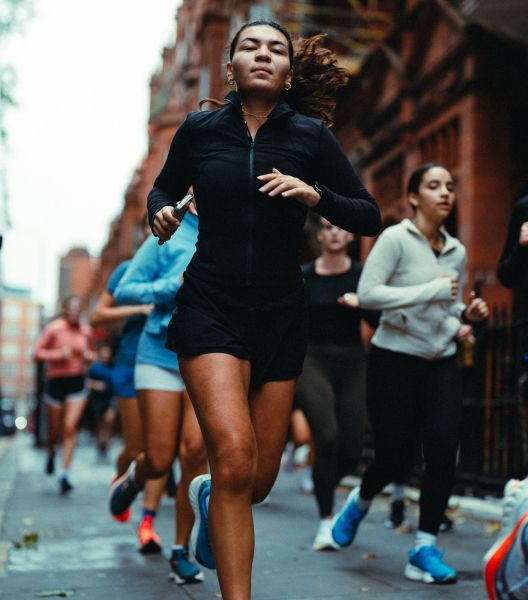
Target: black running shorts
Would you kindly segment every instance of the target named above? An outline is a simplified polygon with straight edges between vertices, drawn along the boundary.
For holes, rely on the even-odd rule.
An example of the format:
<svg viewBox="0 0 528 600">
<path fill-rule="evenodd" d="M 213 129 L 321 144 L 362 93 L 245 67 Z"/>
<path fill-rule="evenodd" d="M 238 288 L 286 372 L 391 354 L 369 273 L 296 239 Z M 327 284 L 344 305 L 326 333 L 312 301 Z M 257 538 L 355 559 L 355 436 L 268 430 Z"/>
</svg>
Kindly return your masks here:
<svg viewBox="0 0 528 600">
<path fill-rule="evenodd" d="M 44 398 L 46 403 L 61 406 L 67 400 L 82 400 L 86 398 L 85 381 L 84 374 L 77 376 L 70 376 L 50 378 L 46 381 L 44 391 L 45 396 Z"/>
<path fill-rule="evenodd" d="M 293 287 L 257 288 L 228 288 L 186 276 L 176 298 L 177 306 L 169 325 L 166 346 L 181 356 L 194 356 L 216 352 L 228 354 L 251 361 L 251 385 L 253 389 L 268 381 L 280 381 L 297 378 L 301 372 L 306 350 L 306 320 L 304 284 Z"/>
</svg>

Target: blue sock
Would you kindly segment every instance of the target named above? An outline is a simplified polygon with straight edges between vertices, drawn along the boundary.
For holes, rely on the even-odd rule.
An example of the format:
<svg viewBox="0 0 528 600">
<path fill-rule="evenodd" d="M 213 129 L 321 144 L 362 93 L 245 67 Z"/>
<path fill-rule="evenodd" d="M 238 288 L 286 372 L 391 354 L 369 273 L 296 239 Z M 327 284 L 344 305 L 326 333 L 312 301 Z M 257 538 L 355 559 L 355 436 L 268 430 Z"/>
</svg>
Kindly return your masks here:
<svg viewBox="0 0 528 600">
<path fill-rule="evenodd" d="M 157 511 L 156 510 L 152 510 L 145 508 L 143 508 L 142 513 L 142 518 L 149 516 L 153 519 L 154 519 L 157 513 Z"/>
</svg>

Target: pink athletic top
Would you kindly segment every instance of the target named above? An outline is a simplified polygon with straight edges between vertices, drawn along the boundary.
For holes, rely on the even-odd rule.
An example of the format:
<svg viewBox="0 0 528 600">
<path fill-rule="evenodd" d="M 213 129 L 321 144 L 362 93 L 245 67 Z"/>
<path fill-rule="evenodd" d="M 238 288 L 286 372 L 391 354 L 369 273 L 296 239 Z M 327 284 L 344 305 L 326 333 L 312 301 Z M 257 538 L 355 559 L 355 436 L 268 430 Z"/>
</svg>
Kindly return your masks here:
<svg viewBox="0 0 528 600">
<path fill-rule="evenodd" d="M 36 343 L 35 354 L 36 359 L 47 361 L 47 369 L 46 374 L 47 378 L 66 377 L 84 375 L 86 368 L 85 352 L 90 350 L 90 340 L 92 333 L 91 327 L 84 325 L 72 326 L 65 318 L 61 317 L 52 321 L 45 327 Z M 69 349 L 70 355 L 64 358 L 64 349 Z"/>
</svg>

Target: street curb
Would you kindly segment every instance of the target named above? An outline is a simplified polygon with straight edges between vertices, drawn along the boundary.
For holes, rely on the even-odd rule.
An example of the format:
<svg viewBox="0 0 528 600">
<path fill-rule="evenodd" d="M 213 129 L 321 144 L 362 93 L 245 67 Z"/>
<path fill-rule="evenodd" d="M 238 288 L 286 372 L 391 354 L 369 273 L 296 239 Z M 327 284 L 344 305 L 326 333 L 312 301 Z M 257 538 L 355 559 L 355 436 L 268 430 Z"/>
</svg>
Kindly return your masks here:
<svg viewBox="0 0 528 600">
<path fill-rule="evenodd" d="M 11 545 L 9 541 L 3 540 L 5 511 L 13 493 L 17 470 L 17 460 L 15 448 L 15 437 L 0 437 L 0 577 L 6 576 L 7 570 L 7 564 L 9 552 Z"/>
<path fill-rule="evenodd" d="M 459 510 L 462 516 L 483 521 L 500 522 L 502 517 L 502 499 L 491 498 L 487 499 L 482 499 L 470 497 L 452 495 L 449 500 L 449 508 Z M 361 478 L 353 476 L 347 476 L 341 480 L 340 485 L 351 489 L 361 484 Z M 407 487 L 405 492 L 406 498 L 413 502 L 418 503 L 420 492 L 417 488 Z M 388 485 L 381 494 L 390 495 L 392 491 L 392 485 Z"/>
<path fill-rule="evenodd" d="M 16 467 L 15 437 L 2 437 L 0 440 L 0 540 L 2 536 L 4 516 L 6 507 L 11 497 L 17 472 Z"/>
</svg>

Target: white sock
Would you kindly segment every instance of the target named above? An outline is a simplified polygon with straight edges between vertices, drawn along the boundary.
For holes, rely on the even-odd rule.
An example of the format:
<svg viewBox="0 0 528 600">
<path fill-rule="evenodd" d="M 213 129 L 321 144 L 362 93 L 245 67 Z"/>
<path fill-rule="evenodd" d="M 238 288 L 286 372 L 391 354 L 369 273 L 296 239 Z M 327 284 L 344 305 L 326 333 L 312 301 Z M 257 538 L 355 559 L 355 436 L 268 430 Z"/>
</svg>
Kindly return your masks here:
<svg viewBox="0 0 528 600">
<path fill-rule="evenodd" d="M 69 479 L 70 475 L 70 469 L 63 469 L 61 473 L 60 478 L 64 478 Z"/>
<path fill-rule="evenodd" d="M 371 505 L 372 501 L 363 499 L 359 494 L 357 500 L 357 505 L 360 510 L 364 511 L 368 511 Z"/>
<path fill-rule="evenodd" d="M 172 547 L 172 551 L 181 550 L 185 548 L 185 546 L 180 544 L 173 544 Z"/>
<path fill-rule="evenodd" d="M 420 530 L 418 530 L 416 534 L 415 543 L 415 548 L 419 549 L 418 548 L 422 546 L 435 546 L 436 542 L 437 536 Z"/>
<path fill-rule="evenodd" d="M 405 485 L 403 484 L 394 484 L 392 495 L 392 501 L 403 501 L 405 498 Z"/>
</svg>

